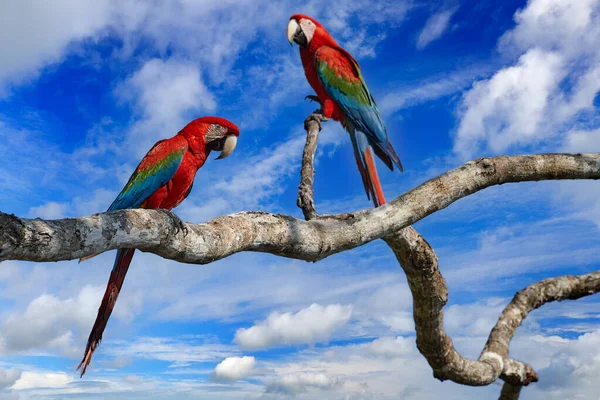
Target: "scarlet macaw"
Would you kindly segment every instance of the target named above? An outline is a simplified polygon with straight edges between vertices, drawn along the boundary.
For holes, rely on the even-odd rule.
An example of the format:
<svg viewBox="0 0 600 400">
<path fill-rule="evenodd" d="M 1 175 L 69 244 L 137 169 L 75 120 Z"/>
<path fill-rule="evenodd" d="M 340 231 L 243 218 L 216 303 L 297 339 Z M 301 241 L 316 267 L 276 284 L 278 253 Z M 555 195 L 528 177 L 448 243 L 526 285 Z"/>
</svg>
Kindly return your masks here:
<svg viewBox="0 0 600 400">
<path fill-rule="evenodd" d="M 316 93 L 322 108 L 324 120 L 331 118 L 340 122 L 350 135 L 356 160 L 368 198 L 372 199 L 375 207 L 385 204 L 385 200 L 373 158 L 373 151 L 392 171 L 395 166 L 402 172 L 404 167 L 388 139 L 386 128 L 375 102 L 366 85 L 357 62 L 346 50 L 342 48 L 319 22 L 307 15 L 298 14 L 291 16 L 287 29 L 287 37 L 290 44 L 299 44 L 301 58 L 307 80 Z"/>
<path fill-rule="evenodd" d="M 204 117 L 192 121 L 173 137 L 157 142 L 142 160 L 123 189 L 108 209 L 108 211 L 136 208 L 171 210 L 182 202 L 190 193 L 196 173 L 204 164 L 211 151 L 222 151 L 218 159 L 225 158 L 233 152 L 239 135 L 239 128 L 230 121 L 217 117 Z M 94 352 L 102 339 L 102 335 L 117 299 L 133 256 L 135 249 L 119 249 L 97 317 L 89 337 L 84 356 L 77 369 L 81 369 L 81 377 L 84 374 Z M 81 261 L 92 257 L 84 257 Z"/>
</svg>

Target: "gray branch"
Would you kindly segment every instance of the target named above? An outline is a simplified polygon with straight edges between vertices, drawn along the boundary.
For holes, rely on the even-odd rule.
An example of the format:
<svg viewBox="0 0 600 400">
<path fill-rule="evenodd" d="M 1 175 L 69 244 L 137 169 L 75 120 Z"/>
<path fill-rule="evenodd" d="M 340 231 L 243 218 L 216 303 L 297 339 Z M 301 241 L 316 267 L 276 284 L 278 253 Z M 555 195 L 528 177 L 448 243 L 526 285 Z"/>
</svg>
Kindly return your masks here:
<svg viewBox="0 0 600 400">
<path fill-rule="evenodd" d="M 360 246 L 376 239 L 389 236 L 462 198 L 491 186 L 513 182 L 570 179 L 600 179 L 600 154 L 545 154 L 526 156 L 504 156 L 474 160 L 426 182 L 383 206 L 354 213 L 304 221 L 285 215 L 256 212 L 246 212 L 220 217 L 203 224 L 186 224 L 187 231 L 181 231 L 171 213 L 159 210 L 121 210 L 72 219 L 51 220 L 27 219 L 0 213 L 0 260 L 54 261 L 69 260 L 118 248 L 135 248 L 162 256 L 179 262 L 205 264 L 242 251 L 256 251 L 309 261 L 316 261 L 337 253 Z"/>
<path fill-rule="evenodd" d="M 318 135 L 321 129 L 321 124 L 319 118 L 315 117 L 315 114 L 311 114 L 305 121 L 304 125 L 307 133 L 307 138 L 303 153 L 302 162 L 300 183 L 298 189 L 297 205 L 302 209 L 305 219 L 310 220 L 317 216 L 314 201 L 314 191 L 313 187 L 315 170 L 314 167 L 314 160 L 318 139 Z"/>
<path fill-rule="evenodd" d="M 385 238 L 406 274 L 408 283 L 413 297 L 413 310 L 417 339 L 417 346 L 432 368 L 436 378 L 442 381 L 451 380 L 460 384 L 472 386 L 485 386 L 495 382 L 498 378 L 524 385 L 537 381 L 537 375 L 530 366 L 508 358 L 508 354 L 498 354 L 491 350 L 482 352 L 478 360 L 470 360 L 460 355 L 455 349 L 450 338 L 446 333 L 443 326 L 443 309 L 448 299 L 447 285 L 439 269 L 437 256 L 426 240 L 411 227 L 402 230 L 395 235 Z"/>
</svg>

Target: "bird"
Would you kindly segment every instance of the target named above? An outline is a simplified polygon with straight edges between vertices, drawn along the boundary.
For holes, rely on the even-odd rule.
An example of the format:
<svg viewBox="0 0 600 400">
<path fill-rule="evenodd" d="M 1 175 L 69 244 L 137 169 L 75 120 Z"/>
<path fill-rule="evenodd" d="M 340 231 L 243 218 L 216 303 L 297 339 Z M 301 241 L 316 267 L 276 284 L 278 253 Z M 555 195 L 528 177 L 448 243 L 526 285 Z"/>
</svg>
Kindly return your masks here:
<svg viewBox="0 0 600 400">
<path fill-rule="evenodd" d="M 373 97 L 367 87 L 358 63 L 351 54 L 340 46 L 322 24 L 307 15 L 297 14 L 290 17 L 287 28 L 287 37 L 290 44 L 296 43 L 299 47 L 300 56 L 306 77 L 316 94 L 306 97 L 321 104 L 320 120 L 325 121 L 331 118 L 340 122 L 349 135 L 352 143 L 356 161 L 368 199 L 372 200 L 375 208 L 386 203 L 375 165 L 373 153 L 392 171 L 396 168 L 402 173 L 403 166 L 396 152 L 388 139 L 387 130 Z"/>
<path fill-rule="evenodd" d="M 217 159 L 223 159 L 229 156 L 235 149 L 240 131 L 234 123 L 220 117 L 208 116 L 191 121 L 173 137 L 158 141 L 143 158 L 120 193 L 109 207 L 108 211 L 136 208 L 173 210 L 190 194 L 197 171 L 203 166 L 212 150 L 221 152 Z M 119 249 L 109 279 L 96 319 L 88 339 L 83 358 L 76 370 L 82 369 L 80 377 L 84 375 L 93 355 L 101 340 L 103 333 L 116 302 L 132 259 L 135 249 Z M 176 216 L 179 228 L 184 228 L 183 222 Z M 95 256 L 91 255 L 80 260 L 80 262 Z"/>
</svg>

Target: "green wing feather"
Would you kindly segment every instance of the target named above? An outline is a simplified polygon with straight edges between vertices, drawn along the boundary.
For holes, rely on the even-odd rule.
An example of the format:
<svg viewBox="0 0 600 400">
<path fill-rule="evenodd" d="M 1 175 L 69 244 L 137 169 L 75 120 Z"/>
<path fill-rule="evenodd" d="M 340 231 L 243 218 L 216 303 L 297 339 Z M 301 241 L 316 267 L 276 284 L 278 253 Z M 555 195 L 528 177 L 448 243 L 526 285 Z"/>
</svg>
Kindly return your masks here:
<svg viewBox="0 0 600 400">
<path fill-rule="evenodd" d="M 136 169 L 123 189 L 111 205 L 108 210 L 126 209 L 139 207 L 143 202 L 157 190 L 168 182 L 173 176 L 179 167 L 183 158 L 184 153 L 187 149 L 187 142 L 174 146 L 170 140 L 164 140 L 155 145 L 144 158 Z"/>
</svg>

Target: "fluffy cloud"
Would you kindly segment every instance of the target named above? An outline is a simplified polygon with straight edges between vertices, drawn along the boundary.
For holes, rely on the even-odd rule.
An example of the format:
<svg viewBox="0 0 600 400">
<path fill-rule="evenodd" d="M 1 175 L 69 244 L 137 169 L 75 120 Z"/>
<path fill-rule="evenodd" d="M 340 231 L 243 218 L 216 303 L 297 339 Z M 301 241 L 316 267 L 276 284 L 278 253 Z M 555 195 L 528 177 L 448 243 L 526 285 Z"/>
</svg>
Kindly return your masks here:
<svg viewBox="0 0 600 400">
<path fill-rule="evenodd" d="M 217 365 L 211 377 L 215 380 L 235 381 L 250 375 L 256 364 L 256 359 L 251 356 L 245 356 L 241 357 L 228 357 Z"/>
<path fill-rule="evenodd" d="M 337 379 L 333 379 L 322 373 L 299 373 L 297 374 L 291 374 L 283 376 L 267 384 L 265 389 L 266 393 L 283 394 L 293 395 L 299 393 L 303 393 L 310 389 L 330 390 L 341 385 L 341 381 Z"/>
<path fill-rule="evenodd" d="M 250 43 L 264 35 L 274 38 L 276 34 L 282 44 L 285 40 L 279 29 L 289 16 L 299 11 L 295 2 L 213 0 L 197 2 L 184 0 L 147 2 L 132 0 L 101 0 L 88 5 L 75 0 L 66 0 L 58 4 L 38 5 L 34 0 L 0 4 L 0 15 L 4 16 L 0 30 L 1 37 L 19 37 L 18 41 L 2 41 L 0 48 L 5 60 L 0 68 L 0 88 L 7 82 L 17 82 L 35 75 L 46 65 L 60 62 L 69 51 L 76 50 L 78 44 L 87 39 L 100 39 L 110 33 L 123 39 L 123 48 L 114 56 L 125 58 L 130 57 L 141 42 L 150 43 L 162 54 L 172 52 L 205 65 L 212 80 L 218 84 L 224 81 L 239 55 Z M 366 35 L 364 26 L 369 23 L 388 25 L 402 21 L 413 4 L 409 1 L 382 1 L 376 5 L 365 0 L 358 1 L 338 0 L 332 2 L 330 7 L 324 9 L 318 1 L 312 0 L 303 5 L 302 10 L 319 18 L 358 55 L 374 55 L 374 45 L 386 36 L 382 35 Z M 233 25 L 227 21 L 237 21 Z"/>
<path fill-rule="evenodd" d="M 446 30 L 452 16 L 456 12 L 457 8 L 452 8 L 454 9 L 440 11 L 430 16 L 418 37 L 416 45 L 417 49 L 424 49 L 427 45 L 441 37 Z"/>
<path fill-rule="evenodd" d="M 52 373 L 32 372 L 24 371 L 20 377 L 12 387 L 12 389 L 17 390 L 41 388 L 61 388 L 65 387 L 74 381 L 73 377 L 63 373 Z"/>
<path fill-rule="evenodd" d="M 349 320 L 352 314 L 352 306 L 330 305 L 324 307 L 316 303 L 295 313 L 284 313 L 272 312 L 267 319 L 249 328 L 240 328 L 235 335 L 234 342 L 247 349 L 257 349 L 275 346 L 301 344 L 310 344 L 327 341 L 336 330 L 344 326 Z"/>
<path fill-rule="evenodd" d="M 169 132 L 168 136 L 172 136 L 184 126 L 188 119 L 184 116 L 192 110 L 214 111 L 216 107 L 215 100 L 202 81 L 200 73 L 197 67 L 191 63 L 171 59 L 167 60 L 153 59 L 146 63 L 116 90 L 117 95 L 122 99 L 132 102 L 141 115 L 140 119 L 133 125 L 128 135 L 127 142 L 127 147 L 137 149 L 134 155 L 138 159 L 144 155 L 156 141 L 165 137 L 165 132 Z"/>
<path fill-rule="evenodd" d="M 14 39 L 0 41 L 0 51 L 3 55 L 4 60 L 0 66 L 0 94 L 6 81 L 17 82 L 37 73 L 41 68 L 47 64 L 61 61 L 69 45 L 74 41 L 81 40 L 101 32 L 110 18 L 110 10 L 111 0 L 101 0 L 88 4 L 83 3 L 77 0 L 68 0 L 57 3 L 44 3 L 40 4 L 34 0 L 27 0 L 15 2 L 3 2 L 0 6 L 0 37 Z"/>
<path fill-rule="evenodd" d="M 27 306 L 23 312 L 13 312 L 5 318 L 0 326 L 0 351 L 4 354 L 29 354 L 42 352 L 46 353 L 50 349 L 64 355 L 71 356 L 78 356 L 82 350 L 75 346 L 83 343 L 82 339 L 86 336 L 94 321 L 103 292 L 102 288 L 87 285 L 81 289 L 75 297 L 67 298 L 63 300 L 54 295 L 44 294 L 32 300 Z M 125 301 L 115 312 L 117 317 L 124 317 L 128 312 Z"/>
<path fill-rule="evenodd" d="M 600 39 L 599 0 L 530 0 L 525 8 L 515 14 L 516 27 L 504 35 L 499 44 L 500 50 L 509 57 L 518 56 L 516 64 L 499 70 L 492 78 L 476 83 L 463 99 L 454 150 L 463 158 L 471 157 L 483 149 L 493 153 L 500 153 L 515 148 L 546 142 L 568 131 L 578 123 L 578 117 L 583 113 L 593 113 L 593 100 L 600 87 L 600 52 L 595 44 Z"/>
<path fill-rule="evenodd" d="M 465 158 L 471 157 L 476 149 L 484 144 L 494 153 L 500 152 L 516 144 L 527 144 L 545 137 L 548 133 L 540 131 L 540 125 L 544 118 L 550 95 L 554 93 L 564 74 L 562 57 L 558 54 L 533 48 L 521 57 L 517 65 L 499 71 L 489 80 L 477 82 L 465 96 L 462 105 L 465 109 L 457 133 L 455 151 Z"/>
<path fill-rule="evenodd" d="M 39 206 L 31 208 L 29 213 L 31 217 L 38 217 L 44 219 L 58 219 L 64 217 L 68 207 L 68 205 L 64 203 L 53 202 L 49 202 Z"/>
<path fill-rule="evenodd" d="M 4 389 L 4 388 L 12 386 L 17 380 L 19 380 L 22 374 L 22 371 L 15 369 L 8 369 L 0 368 L 0 390 Z"/>
<path fill-rule="evenodd" d="M 374 355 L 383 357 L 392 358 L 406 355 L 413 351 L 415 345 L 413 340 L 399 336 L 397 337 L 384 337 L 377 339 L 367 345 L 367 347 L 369 352 Z"/>
</svg>

